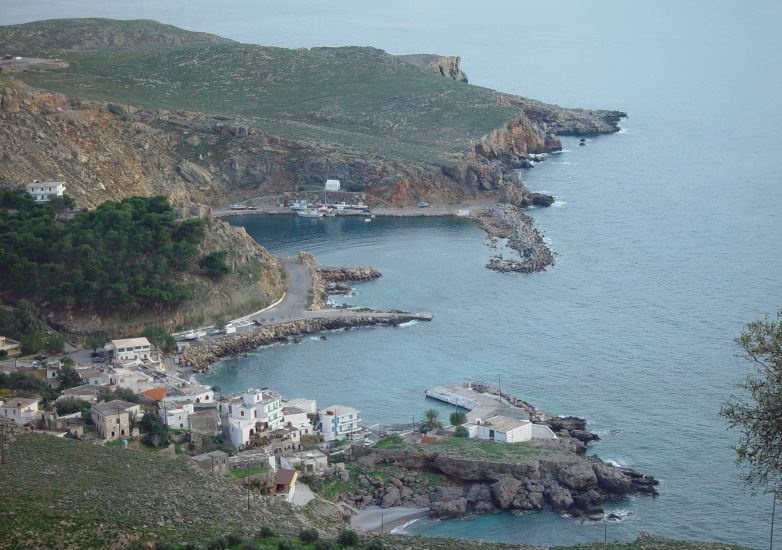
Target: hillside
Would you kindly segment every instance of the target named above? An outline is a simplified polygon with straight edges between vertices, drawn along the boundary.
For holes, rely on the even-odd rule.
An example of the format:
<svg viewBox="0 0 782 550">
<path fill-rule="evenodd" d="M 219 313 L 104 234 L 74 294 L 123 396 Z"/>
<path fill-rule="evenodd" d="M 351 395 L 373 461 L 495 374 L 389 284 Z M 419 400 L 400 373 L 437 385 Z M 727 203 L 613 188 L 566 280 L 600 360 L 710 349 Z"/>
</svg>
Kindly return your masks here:
<svg viewBox="0 0 782 550">
<path fill-rule="evenodd" d="M 281 539 L 292 540 L 302 527 L 317 527 L 325 538 L 334 538 L 342 524 L 317 515 L 306 507 L 298 508 L 276 499 L 253 499 L 248 510 L 244 490 L 233 478 L 218 478 L 192 468 L 182 459 L 149 452 L 106 447 L 38 434 L 21 433 L 6 448 L 6 462 L 0 468 L 0 549 L 37 548 L 126 548 L 135 540 L 173 544 L 198 543 L 203 547 L 218 536 L 232 533 L 256 541 L 252 548 L 276 548 Z M 382 537 L 383 547 L 390 550 L 416 548 L 432 550 L 497 550 L 531 547 L 464 540 L 386 535 Z M 683 550 L 739 550 L 738 546 L 671 540 L 644 534 L 635 541 L 576 547 L 581 549 L 636 550 L 670 549 Z M 271 539 L 257 538 L 263 526 L 272 528 L 278 536 Z"/>
<path fill-rule="evenodd" d="M 450 201 L 484 191 L 493 191 L 505 183 L 518 183 L 517 169 L 529 155 L 561 148 L 555 134 L 614 133 L 623 112 L 566 109 L 468 84 L 457 59 L 423 55 L 397 57 L 373 48 L 350 47 L 340 48 L 286 49 L 218 41 L 178 30 L 177 38 L 158 39 L 160 24 L 146 21 L 122 22 L 102 20 L 63 20 L 0 28 L 0 47 L 33 55 L 62 57 L 70 68 L 54 71 L 31 71 L 15 75 L 30 85 L 77 98 L 135 106 L 130 108 L 114 105 L 113 112 L 130 126 L 109 125 L 94 129 L 114 136 L 119 148 L 140 148 L 134 134 L 139 133 L 165 154 L 161 162 L 151 155 L 149 160 L 171 180 L 176 193 L 182 185 L 170 168 L 186 157 L 215 178 L 214 198 L 243 196 L 233 188 L 251 185 L 269 188 L 320 183 L 328 176 L 367 186 L 371 201 L 410 204 L 422 196 Z M 22 111 L 9 119 L 35 136 L 44 121 L 30 119 L 42 114 Z M 0 169 L 0 177 L 18 177 L 26 160 L 21 158 Z M 132 186 L 147 187 L 153 178 L 142 174 Z M 71 139 L 68 132 L 42 132 L 54 139 Z M 144 157 L 149 150 L 142 147 L 129 156 Z M 161 133 L 154 140 L 146 125 Z M 64 30 L 62 39 L 55 31 L 61 25 Z M 166 27 L 166 37 L 175 32 Z"/>
</svg>

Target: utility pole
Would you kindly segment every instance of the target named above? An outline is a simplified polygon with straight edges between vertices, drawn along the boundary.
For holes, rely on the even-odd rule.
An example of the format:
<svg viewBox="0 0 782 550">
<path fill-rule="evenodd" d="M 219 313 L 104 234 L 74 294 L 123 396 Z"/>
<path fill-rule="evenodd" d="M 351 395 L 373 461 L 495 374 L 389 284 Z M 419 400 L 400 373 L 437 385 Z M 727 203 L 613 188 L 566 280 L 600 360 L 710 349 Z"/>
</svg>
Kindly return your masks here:
<svg viewBox="0 0 782 550">
<path fill-rule="evenodd" d="M 5 464 L 6 462 L 5 450 L 6 442 L 6 426 L 5 422 L 0 422 L 0 464 Z"/>
<path fill-rule="evenodd" d="M 415 416 L 413 416 L 412 419 L 412 432 L 415 432 Z"/>
<path fill-rule="evenodd" d="M 773 492 L 773 498 L 772 511 L 771 524 L 770 535 L 769 550 L 773 550 L 773 540 L 774 526 L 775 512 L 775 508 L 777 497 L 776 488 Z"/>
<path fill-rule="evenodd" d="M 604 519 L 604 544 L 608 543 L 607 542 L 607 519 Z"/>
<path fill-rule="evenodd" d="M 500 401 L 502 400 L 501 379 L 501 374 L 498 374 L 498 389 L 499 393 Z"/>
<path fill-rule="evenodd" d="M 250 506 L 250 488 L 249 467 L 249 461 L 247 461 L 246 464 L 246 473 L 247 495 L 247 508 L 249 512 Z"/>
</svg>

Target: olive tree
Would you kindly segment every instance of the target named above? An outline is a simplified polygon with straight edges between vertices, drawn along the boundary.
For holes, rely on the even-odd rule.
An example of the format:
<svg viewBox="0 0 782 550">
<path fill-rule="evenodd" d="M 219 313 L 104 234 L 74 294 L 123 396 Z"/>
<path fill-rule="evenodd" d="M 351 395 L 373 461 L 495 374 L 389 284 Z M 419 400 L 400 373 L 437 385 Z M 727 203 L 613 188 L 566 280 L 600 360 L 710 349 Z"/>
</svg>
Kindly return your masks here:
<svg viewBox="0 0 782 550">
<path fill-rule="evenodd" d="M 729 397 L 722 407 L 720 412 L 730 427 L 740 430 L 741 434 L 735 449 L 737 453 L 737 462 L 742 470 L 742 477 L 753 494 L 760 492 L 773 492 L 780 495 L 782 475 L 782 309 L 775 320 L 767 318 L 749 323 L 736 341 L 743 351 L 741 355 L 749 361 L 752 370 L 737 387 L 741 391 Z"/>
</svg>

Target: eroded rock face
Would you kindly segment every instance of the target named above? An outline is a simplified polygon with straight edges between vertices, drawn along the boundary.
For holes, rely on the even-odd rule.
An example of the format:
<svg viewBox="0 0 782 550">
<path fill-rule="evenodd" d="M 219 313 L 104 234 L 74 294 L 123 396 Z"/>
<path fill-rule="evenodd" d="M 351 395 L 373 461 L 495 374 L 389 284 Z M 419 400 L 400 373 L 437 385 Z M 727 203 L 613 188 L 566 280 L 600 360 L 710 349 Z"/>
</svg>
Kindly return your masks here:
<svg viewBox="0 0 782 550">
<path fill-rule="evenodd" d="M 598 479 L 591 464 L 581 461 L 562 467 L 558 470 L 558 481 L 563 485 L 571 489 L 578 491 L 582 491 L 597 485 Z"/>
<path fill-rule="evenodd" d="M 511 476 L 504 476 L 491 486 L 495 504 L 501 509 L 508 509 L 511 505 L 517 493 L 522 486 L 522 482 Z"/>
</svg>

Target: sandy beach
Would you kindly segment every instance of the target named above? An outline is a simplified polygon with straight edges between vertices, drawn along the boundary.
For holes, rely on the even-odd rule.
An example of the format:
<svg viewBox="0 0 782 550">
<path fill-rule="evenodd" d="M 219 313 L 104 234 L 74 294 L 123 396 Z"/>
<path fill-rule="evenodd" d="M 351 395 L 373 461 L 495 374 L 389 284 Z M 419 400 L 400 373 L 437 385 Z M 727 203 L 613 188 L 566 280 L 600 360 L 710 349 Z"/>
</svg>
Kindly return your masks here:
<svg viewBox="0 0 782 550">
<path fill-rule="evenodd" d="M 429 516 L 429 509 L 425 508 L 397 507 L 392 507 L 385 509 L 375 506 L 371 506 L 360 511 L 355 515 L 351 517 L 351 526 L 356 529 L 366 532 L 383 532 L 388 533 L 393 529 L 415 519 L 425 518 Z"/>
</svg>

